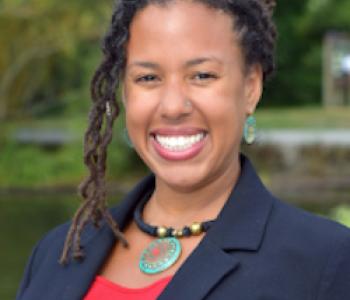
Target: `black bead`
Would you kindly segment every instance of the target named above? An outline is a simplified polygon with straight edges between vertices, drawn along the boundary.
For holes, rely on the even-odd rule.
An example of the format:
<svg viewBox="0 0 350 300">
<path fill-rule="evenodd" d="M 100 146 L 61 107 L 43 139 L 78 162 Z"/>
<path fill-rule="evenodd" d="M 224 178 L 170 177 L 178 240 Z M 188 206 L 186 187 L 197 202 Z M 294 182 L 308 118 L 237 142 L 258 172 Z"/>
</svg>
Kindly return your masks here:
<svg viewBox="0 0 350 300">
<path fill-rule="evenodd" d="M 189 227 L 187 226 L 186 225 L 183 229 L 183 235 L 186 236 L 191 236 L 191 231 Z"/>
<path fill-rule="evenodd" d="M 172 235 L 174 229 L 172 227 L 168 227 L 167 230 L 166 236 L 169 237 L 173 237 L 173 233 Z"/>
</svg>

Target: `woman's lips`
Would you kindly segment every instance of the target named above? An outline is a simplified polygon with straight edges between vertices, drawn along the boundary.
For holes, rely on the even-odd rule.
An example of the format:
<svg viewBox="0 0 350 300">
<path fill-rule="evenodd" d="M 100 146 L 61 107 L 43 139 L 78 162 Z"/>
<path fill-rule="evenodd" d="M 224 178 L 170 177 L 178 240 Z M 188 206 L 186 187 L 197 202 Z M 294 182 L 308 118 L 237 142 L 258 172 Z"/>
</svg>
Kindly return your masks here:
<svg viewBox="0 0 350 300">
<path fill-rule="evenodd" d="M 204 146 L 206 141 L 207 132 L 197 129 L 188 128 L 184 129 L 162 129 L 155 131 L 151 132 L 151 142 L 158 155 L 167 160 L 175 161 L 186 160 L 190 159 L 194 157 L 200 153 Z"/>
</svg>

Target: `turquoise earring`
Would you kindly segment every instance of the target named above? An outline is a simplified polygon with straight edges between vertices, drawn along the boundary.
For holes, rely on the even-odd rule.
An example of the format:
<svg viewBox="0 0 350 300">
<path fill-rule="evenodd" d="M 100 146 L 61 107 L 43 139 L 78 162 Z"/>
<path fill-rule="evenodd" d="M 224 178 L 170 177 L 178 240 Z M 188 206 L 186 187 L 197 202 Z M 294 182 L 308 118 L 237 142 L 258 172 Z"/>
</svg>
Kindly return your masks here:
<svg viewBox="0 0 350 300">
<path fill-rule="evenodd" d="M 256 120 L 254 116 L 252 115 L 251 115 L 247 117 L 244 127 L 244 134 L 243 134 L 245 142 L 249 145 L 253 144 L 256 138 Z"/>
<path fill-rule="evenodd" d="M 123 131 L 123 138 L 125 142 L 130 148 L 134 148 L 134 147 L 128 133 L 127 128 L 124 128 Z"/>
</svg>

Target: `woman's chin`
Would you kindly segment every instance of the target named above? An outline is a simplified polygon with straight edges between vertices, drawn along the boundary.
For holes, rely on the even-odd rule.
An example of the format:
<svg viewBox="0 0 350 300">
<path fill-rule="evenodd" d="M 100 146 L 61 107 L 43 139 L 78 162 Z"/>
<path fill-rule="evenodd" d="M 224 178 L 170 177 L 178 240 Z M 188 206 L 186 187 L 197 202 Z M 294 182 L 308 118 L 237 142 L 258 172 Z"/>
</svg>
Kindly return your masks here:
<svg viewBox="0 0 350 300">
<path fill-rule="evenodd" d="M 192 192 L 198 189 L 204 185 L 205 180 L 205 176 L 202 176 L 200 172 L 188 172 L 177 170 L 169 170 L 169 168 L 164 172 L 156 172 L 155 174 L 157 182 L 157 185 L 164 185 L 173 190 L 181 192 Z"/>
</svg>

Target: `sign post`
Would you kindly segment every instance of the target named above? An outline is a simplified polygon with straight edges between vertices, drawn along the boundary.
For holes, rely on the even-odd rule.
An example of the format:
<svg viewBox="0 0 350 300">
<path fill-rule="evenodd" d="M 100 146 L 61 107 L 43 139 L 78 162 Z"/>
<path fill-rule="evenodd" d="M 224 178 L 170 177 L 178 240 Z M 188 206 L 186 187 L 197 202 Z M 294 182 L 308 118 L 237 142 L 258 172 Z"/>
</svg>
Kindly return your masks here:
<svg viewBox="0 0 350 300">
<path fill-rule="evenodd" d="M 350 35 L 344 33 L 330 32 L 325 35 L 323 49 L 323 102 L 324 106 L 341 106 L 350 105 Z"/>
<path fill-rule="evenodd" d="M 349 93 L 350 89 L 350 54 L 344 56 L 341 63 L 342 82 L 343 94 L 343 101 L 344 105 L 350 105 L 350 97 Z"/>
</svg>

